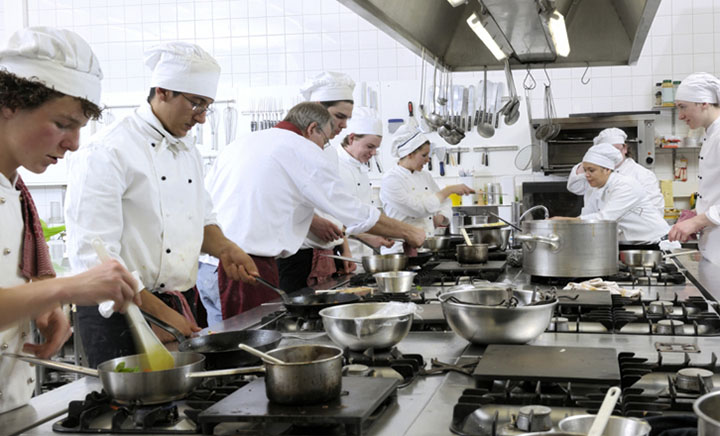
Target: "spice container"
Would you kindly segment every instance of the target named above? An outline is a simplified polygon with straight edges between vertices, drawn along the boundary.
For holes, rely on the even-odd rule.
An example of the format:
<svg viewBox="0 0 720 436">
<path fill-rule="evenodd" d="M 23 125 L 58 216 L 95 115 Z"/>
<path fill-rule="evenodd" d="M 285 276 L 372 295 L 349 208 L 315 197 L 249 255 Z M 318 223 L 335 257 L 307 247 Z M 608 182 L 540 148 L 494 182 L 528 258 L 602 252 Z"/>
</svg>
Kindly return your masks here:
<svg viewBox="0 0 720 436">
<path fill-rule="evenodd" d="M 672 80 L 667 79 L 662 81 L 662 106 L 669 107 L 674 106 L 674 96 Z"/>
<path fill-rule="evenodd" d="M 678 88 L 681 82 L 682 81 L 673 81 L 673 104 L 674 106 L 674 101 L 676 97 Z"/>
<path fill-rule="evenodd" d="M 662 104 L 662 82 L 657 82 L 655 86 L 654 102 L 654 106 L 658 107 L 663 105 Z"/>
</svg>

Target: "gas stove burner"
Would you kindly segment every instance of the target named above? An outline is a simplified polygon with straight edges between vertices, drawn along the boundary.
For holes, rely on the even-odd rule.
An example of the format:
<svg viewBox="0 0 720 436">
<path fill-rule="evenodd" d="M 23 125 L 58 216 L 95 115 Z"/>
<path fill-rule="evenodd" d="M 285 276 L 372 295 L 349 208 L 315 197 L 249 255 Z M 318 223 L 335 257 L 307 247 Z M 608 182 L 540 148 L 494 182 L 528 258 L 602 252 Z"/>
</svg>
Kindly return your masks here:
<svg viewBox="0 0 720 436">
<path fill-rule="evenodd" d="M 661 319 L 656 324 L 655 333 L 661 335 L 678 334 L 682 334 L 684 330 L 683 328 L 684 322 L 678 320 L 672 319 Z"/>
<path fill-rule="evenodd" d="M 657 301 L 653 301 L 649 303 L 648 313 L 653 314 L 668 314 L 672 312 L 673 302 L 669 301 L 659 300 Z"/>
<path fill-rule="evenodd" d="M 564 332 L 569 332 L 569 319 L 565 317 L 552 317 L 547 331 Z"/>
<path fill-rule="evenodd" d="M 713 387 L 713 371 L 701 368 L 683 368 L 678 371 L 675 377 L 675 386 L 680 391 L 694 393 L 706 393 L 711 391 Z"/>
<path fill-rule="evenodd" d="M 520 430 L 528 432 L 541 432 L 551 430 L 553 423 L 552 424 L 551 414 L 552 410 L 550 407 L 539 405 L 532 405 L 522 407 L 519 409 L 516 421 L 516 427 Z"/>
</svg>

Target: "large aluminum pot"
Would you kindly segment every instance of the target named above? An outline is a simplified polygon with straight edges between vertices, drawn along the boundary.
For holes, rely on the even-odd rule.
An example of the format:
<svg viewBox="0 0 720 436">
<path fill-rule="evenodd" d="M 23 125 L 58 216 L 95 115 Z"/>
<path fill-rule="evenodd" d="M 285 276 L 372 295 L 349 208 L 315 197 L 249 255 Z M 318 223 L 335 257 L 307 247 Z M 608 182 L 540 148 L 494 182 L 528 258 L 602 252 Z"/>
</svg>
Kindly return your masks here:
<svg viewBox="0 0 720 436">
<path fill-rule="evenodd" d="M 402 340 L 409 333 L 413 319 L 414 309 L 412 305 L 394 302 L 381 303 L 357 303 L 327 308 L 320 311 L 325 331 L 334 343 L 355 351 L 362 351 L 370 348 L 377 349 L 385 349 L 393 346 Z"/>
<path fill-rule="evenodd" d="M 641 419 L 615 416 L 610 416 L 604 431 L 600 434 L 603 436 L 646 436 L 650 434 L 651 428 L 647 421 Z M 567 417 L 560 421 L 558 425 L 561 431 L 578 434 L 587 434 L 597 415 L 576 415 Z"/>
<path fill-rule="evenodd" d="M 363 256 L 361 260 L 364 271 L 372 274 L 380 272 L 395 271 L 399 271 L 406 268 L 408 261 L 408 257 L 403 254 L 387 254 L 385 255 L 379 255 Z"/>
<path fill-rule="evenodd" d="M 439 295 L 444 316 L 453 331 L 470 342 L 477 344 L 524 344 L 534 339 L 547 329 L 557 304 L 557 298 L 539 302 L 538 295 L 532 291 L 509 289 L 482 288 L 454 290 Z M 505 303 L 512 297 L 516 303 L 516 307 L 508 307 Z"/>
<path fill-rule="evenodd" d="M 297 405 L 322 403 L 340 398 L 342 383 L 343 350 L 333 346 L 311 345 L 300 345 L 276 349 L 266 353 L 285 362 L 281 364 L 264 361 L 266 372 L 265 384 L 267 397 L 270 401 L 281 404 Z"/>
<path fill-rule="evenodd" d="M 720 436 L 720 391 L 715 391 L 704 395 L 697 399 L 693 405 L 693 411 L 698 417 L 698 432 L 699 436 Z"/>
<path fill-rule="evenodd" d="M 474 244 L 470 246 L 463 244 L 456 245 L 456 251 L 457 261 L 461 264 L 474 264 L 487 262 L 488 258 L 488 244 Z"/>
<path fill-rule="evenodd" d="M 523 271 L 532 275 L 550 277 L 569 277 L 573 278 L 606 276 L 618 273 L 618 258 L 617 225 L 616 221 L 594 220 L 581 221 L 575 220 L 535 220 L 522 222 L 523 233 L 515 235 L 515 240 L 523 243 Z"/>
</svg>

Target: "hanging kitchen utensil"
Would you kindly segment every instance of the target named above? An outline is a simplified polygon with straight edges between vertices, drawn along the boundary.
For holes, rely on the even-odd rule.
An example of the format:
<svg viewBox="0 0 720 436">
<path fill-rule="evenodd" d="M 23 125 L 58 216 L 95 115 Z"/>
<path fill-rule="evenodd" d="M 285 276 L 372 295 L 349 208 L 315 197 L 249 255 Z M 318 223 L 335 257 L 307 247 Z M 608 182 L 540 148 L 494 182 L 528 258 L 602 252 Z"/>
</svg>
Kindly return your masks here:
<svg viewBox="0 0 720 436">
<path fill-rule="evenodd" d="M 468 113 L 467 128 L 467 132 L 472 132 L 473 123 L 476 107 L 476 103 L 475 86 L 471 84 L 468 89 Z"/>
<path fill-rule="evenodd" d="M 438 60 L 436 57 L 435 62 L 435 66 L 433 78 L 433 111 L 426 118 L 426 120 L 430 126 L 431 126 L 435 129 L 439 128 L 445 121 L 442 115 L 438 112 L 437 103 L 439 99 L 438 96 L 439 92 L 438 91 L 437 77 L 438 67 Z"/>
<path fill-rule="evenodd" d="M 478 123 L 477 131 L 481 136 L 485 138 L 491 138 L 494 134 L 494 128 L 491 124 L 487 122 L 484 115 L 481 115 L 481 119 Z M 487 101 L 487 66 L 484 67 L 483 93 L 484 109 L 483 114 L 487 114 L 487 108 L 488 110 Z"/>
<path fill-rule="evenodd" d="M 232 106 L 229 103 L 224 112 L 225 132 L 225 145 L 229 144 L 235 140 L 236 134 L 237 123 L 238 113 L 236 109 Z"/>
<path fill-rule="evenodd" d="M 513 125 L 519 118 L 519 99 L 517 95 L 513 77 L 509 62 L 509 59 L 505 59 L 505 69 L 507 84 L 511 97 L 511 103 L 506 107 L 504 121 L 506 125 Z"/>
<path fill-rule="evenodd" d="M 201 145 L 203 144 L 203 136 L 204 132 L 203 128 L 203 124 L 198 123 L 195 127 L 196 143 L 196 144 Z"/>
<path fill-rule="evenodd" d="M 130 302 L 125 311 L 125 316 L 131 331 L 133 339 L 137 348 L 141 355 L 142 369 L 148 369 L 151 371 L 159 371 L 173 369 L 175 366 L 175 359 L 153 332 L 138 307 L 134 302 Z M 103 242 L 98 236 L 92 240 L 92 245 L 95 250 L 98 257 L 102 263 L 112 260 Z"/>
</svg>

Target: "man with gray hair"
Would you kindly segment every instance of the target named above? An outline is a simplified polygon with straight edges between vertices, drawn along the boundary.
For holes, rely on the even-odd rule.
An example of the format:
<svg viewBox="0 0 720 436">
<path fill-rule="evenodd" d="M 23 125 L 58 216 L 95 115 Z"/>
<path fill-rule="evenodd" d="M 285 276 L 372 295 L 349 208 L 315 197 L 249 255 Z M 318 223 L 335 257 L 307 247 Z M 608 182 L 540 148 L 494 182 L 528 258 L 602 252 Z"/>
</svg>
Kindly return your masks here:
<svg viewBox="0 0 720 436">
<path fill-rule="evenodd" d="M 285 258 L 297 252 L 306 236 L 316 208 L 337 218 L 347 227 L 347 233 L 352 234 L 367 232 L 383 236 L 404 239 L 413 246 L 420 246 L 424 241 L 424 231 L 381 214 L 376 208 L 362 203 L 346 189 L 334 165 L 322 151 L 333 129 L 329 112 L 319 103 L 303 102 L 290 109 L 285 119 L 272 129 L 255 132 L 237 140 L 223 150 L 207 177 L 206 185 L 216 207 L 218 221 L 230 239 L 251 255 L 262 277 L 276 285 L 279 280 L 276 258 Z M 275 293 L 264 287 L 228 280 L 221 261 L 218 272 L 222 315 L 224 319 L 250 309 L 278 297 Z"/>
</svg>

